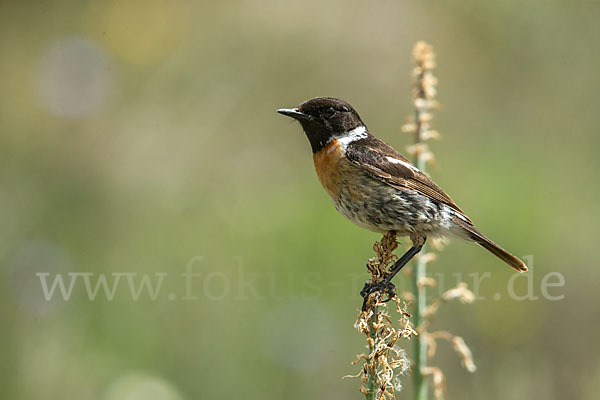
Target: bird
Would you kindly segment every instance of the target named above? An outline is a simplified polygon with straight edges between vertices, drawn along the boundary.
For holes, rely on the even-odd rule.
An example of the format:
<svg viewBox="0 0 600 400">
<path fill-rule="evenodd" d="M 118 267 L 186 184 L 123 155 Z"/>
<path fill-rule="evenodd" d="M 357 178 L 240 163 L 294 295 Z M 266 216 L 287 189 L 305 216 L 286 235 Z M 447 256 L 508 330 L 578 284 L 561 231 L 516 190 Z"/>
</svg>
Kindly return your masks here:
<svg viewBox="0 0 600 400">
<path fill-rule="evenodd" d="M 379 282 L 367 282 L 361 293 L 366 302 L 367 296 L 376 291 L 385 292 L 393 298 L 393 285 L 390 280 L 416 255 L 420 252 L 427 239 L 448 236 L 456 237 L 478 244 L 519 272 L 528 271 L 525 263 L 494 242 L 478 230 L 470 219 L 445 191 L 395 149 L 373 135 L 368 129 L 356 110 L 347 101 L 332 97 L 317 97 L 306 101 L 294 108 L 283 108 L 276 111 L 299 122 L 309 140 L 313 155 L 314 166 L 319 180 L 340 213 L 349 220 L 360 227 L 379 233 L 395 231 L 398 236 L 409 238 L 413 246 L 388 269 L 387 275 Z"/>
</svg>

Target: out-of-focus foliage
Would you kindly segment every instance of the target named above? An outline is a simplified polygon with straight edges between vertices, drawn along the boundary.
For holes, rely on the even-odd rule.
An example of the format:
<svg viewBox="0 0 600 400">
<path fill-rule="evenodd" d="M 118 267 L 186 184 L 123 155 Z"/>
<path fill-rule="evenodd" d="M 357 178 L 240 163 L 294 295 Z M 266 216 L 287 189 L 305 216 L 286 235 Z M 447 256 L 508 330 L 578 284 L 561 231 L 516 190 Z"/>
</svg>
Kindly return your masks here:
<svg viewBox="0 0 600 400">
<path fill-rule="evenodd" d="M 600 324 L 599 257 L 595 249 L 600 223 L 598 86 L 600 7 L 596 1 L 414 2 L 380 1 L 208 2 L 148 0 L 72 1 L 4 1 L 0 3 L 0 283 L 0 398 L 164 399 L 233 398 L 253 399 L 358 398 L 358 381 L 339 379 L 355 371 L 350 363 L 364 342 L 352 326 L 361 301 L 358 292 L 367 275 L 364 267 L 379 236 L 359 229 L 338 215 L 314 175 L 309 146 L 299 127 L 273 112 L 315 96 L 337 96 L 350 101 L 376 135 L 402 150 L 411 140 L 399 130 L 412 108 L 410 97 L 410 49 L 421 38 L 434 45 L 438 56 L 439 99 L 444 107 L 434 121 L 444 140 L 431 145 L 438 163 L 429 171 L 485 233 L 517 255 L 534 257 L 531 273 L 514 281 L 514 294 L 522 296 L 531 288 L 533 300 L 515 300 L 508 285 L 513 272 L 478 247 L 453 241 L 430 267 L 443 289 L 452 287 L 457 273 L 473 287 L 473 273 L 485 274 L 476 293 L 482 298 L 471 305 L 445 305 L 434 323 L 467 339 L 479 370 L 472 375 L 457 367 L 453 350 L 440 345 L 434 362 L 446 371 L 451 398 L 595 399 L 600 391 L 600 359 L 595 341 Z M 41 280 L 77 273 L 70 300 L 45 300 Z M 137 285 L 143 274 L 164 279 L 155 300 L 144 292 L 133 301 L 127 279 Z M 101 273 L 111 282 L 122 274 L 112 301 L 101 292 L 90 301 L 83 279 L 89 277 L 92 289 Z M 565 286 L 548 288 L 548 295 L 565 297 L 551 302 L 541 289 L 543 282 L 559 282 L 554 271 L 563 275 Z M 186 282 L 186 267 L 198 274 Z"/>
</svg>

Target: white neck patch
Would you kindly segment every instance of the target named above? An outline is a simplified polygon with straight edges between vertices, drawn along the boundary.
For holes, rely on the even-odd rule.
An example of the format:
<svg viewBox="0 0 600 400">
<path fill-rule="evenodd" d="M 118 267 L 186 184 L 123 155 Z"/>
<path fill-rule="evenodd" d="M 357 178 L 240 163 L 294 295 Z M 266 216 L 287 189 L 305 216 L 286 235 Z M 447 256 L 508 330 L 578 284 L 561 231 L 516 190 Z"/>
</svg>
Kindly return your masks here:
<svg viewBox="0 0 600 400">
<path fill-rule="evenodd" d="M 347 132 L 341 137 L 334 138 L 341 146 L 343 150 L 351 143 L 368 137 L 368 133 L 366 127 L 363 125 L 352 130 Z"/>
</svg>

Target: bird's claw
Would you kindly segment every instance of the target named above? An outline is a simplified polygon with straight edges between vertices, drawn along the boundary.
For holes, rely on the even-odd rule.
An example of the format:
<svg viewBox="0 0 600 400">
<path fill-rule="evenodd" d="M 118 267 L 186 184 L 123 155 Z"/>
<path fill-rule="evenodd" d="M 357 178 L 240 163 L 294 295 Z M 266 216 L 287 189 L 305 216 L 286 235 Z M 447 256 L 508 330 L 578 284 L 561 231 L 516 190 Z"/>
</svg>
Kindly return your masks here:
<svg viewBox="0 0 600 400">
<path fill-rule="evenodd" d="M 395 289 L 395 285 L 385 279 L 374 283 L 369 281 L 366 283 L 360 293 L 363 298 L 363 303 L 362 310 L 366 311 L 367 302 L 370 295 L 376 292 L 387 295 L 387 299 L 383 300 L 383 302 L 389 301 L 396 296 Z"/>
</svg>

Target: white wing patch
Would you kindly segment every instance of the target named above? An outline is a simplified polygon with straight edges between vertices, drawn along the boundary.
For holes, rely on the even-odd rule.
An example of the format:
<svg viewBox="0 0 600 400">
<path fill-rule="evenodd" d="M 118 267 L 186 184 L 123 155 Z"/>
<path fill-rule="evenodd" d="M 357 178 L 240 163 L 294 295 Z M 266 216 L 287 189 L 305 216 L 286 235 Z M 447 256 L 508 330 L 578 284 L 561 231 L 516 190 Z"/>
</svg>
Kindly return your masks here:
<svg viewBox="0 0 600 400">
<path fill-rule="evenodd" d="M 394 164 L 400 164 L 416 172 L 420 172 L 418 169 L 409 163 L 406 162 L 392 157 L 387 156 L 386 158 L 387 160 L 388 161 Z"/>
</svg>

